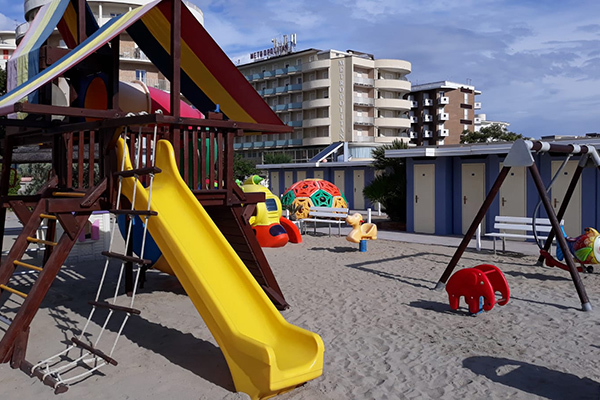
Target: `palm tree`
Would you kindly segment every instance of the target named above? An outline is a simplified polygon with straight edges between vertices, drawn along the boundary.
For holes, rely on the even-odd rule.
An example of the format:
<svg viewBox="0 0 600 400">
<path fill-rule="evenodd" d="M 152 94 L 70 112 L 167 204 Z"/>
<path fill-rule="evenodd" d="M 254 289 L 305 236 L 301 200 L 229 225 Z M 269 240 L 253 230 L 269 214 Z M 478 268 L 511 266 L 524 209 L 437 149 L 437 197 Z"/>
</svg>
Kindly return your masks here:
<svg viewBox="0 0 600 400">
<path fill-rule="evenodd" d="M 399 140 L 395 140 L 390 144 L 378 147 L 372 151 L 373 165 L 377 172 L 375 179 L 367 186 L 363 189 L 363 195 L 371 201 L 380 203 L 384 208 L 389 218 L 393 221 L 402 222 L 406 222 L 406 165 L 404 159 L 396 158 L 385 158 L 385 150 L 407 149 L 409 145 Z"/>
</svg>

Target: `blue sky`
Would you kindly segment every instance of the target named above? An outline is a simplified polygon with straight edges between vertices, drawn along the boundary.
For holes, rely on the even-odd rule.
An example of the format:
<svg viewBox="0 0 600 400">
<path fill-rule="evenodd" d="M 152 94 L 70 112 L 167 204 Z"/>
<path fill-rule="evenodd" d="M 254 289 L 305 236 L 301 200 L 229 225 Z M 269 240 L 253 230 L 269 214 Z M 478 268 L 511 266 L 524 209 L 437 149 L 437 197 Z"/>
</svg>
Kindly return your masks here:
<svg viewBox="0 0 600 400">
<path fill-rule="evenodd" d="M 465 83 L 469 80 L 481 93 L 482 111 L 488 119 L 511 122 L 510 130 L 532 137 L 547 135 L 572 135 L 600 131 L 600 11 L 600 2 L 593 0 L 570 1 L 538 0 L 439 0 L 428 2 L 409 0 L 322 0 L 318 1 L 298 0 L 291 2 L 283 0 L 191 0 L 204 11 L 206 28 L 229 56 L 233 57 L 269 47 L 272 38 L 297 32 L 297 50 L 309 48 L 346 50 L 350 49 L 372 53 L 377 58 L 397 58 L 412 62 L 412 72 L 408 78 L 415 84 L 446 80 Z M 9 0 L 1 0 L 0 28 L 9 29 L 22 20 L 23 2 Z"/>
</svg>

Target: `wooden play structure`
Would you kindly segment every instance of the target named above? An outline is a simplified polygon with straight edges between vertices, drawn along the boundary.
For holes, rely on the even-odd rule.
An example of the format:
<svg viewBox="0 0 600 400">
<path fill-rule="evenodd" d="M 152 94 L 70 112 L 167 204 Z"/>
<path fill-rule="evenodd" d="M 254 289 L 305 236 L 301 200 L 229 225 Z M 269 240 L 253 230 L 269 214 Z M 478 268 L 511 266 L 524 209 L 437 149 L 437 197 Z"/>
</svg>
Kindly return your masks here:
<svg viewBox="0 0 600 400">
<path fill-rule="evenodd" d="M 480 224 L 512 167 L 527 167 L 534 182 L 544 208 L 552 227 L 545 241 L 544 251 L 548 251 L 555 237 L 564 255 L 566 265 L 573 281 L 584 311 L 590 311 L 592 307 L 580 277 L 572 255 L 568 248 L 567 242 L 562 232 L 559 221 L 563 219 L 571 197 L 584 168 L 589 167 L 600 169 L 600 157 L 593 146 L 581 145 L 571 145 L 518 139 L 513 145 L 504 162 L 503 167 L 460 244 L 442 275 L 436 286 L 436 290 L 441 290 L 445 285 Z M 547 191 L 534 160 L 532 152 L 540 153 L 545 152 L 579 155 L 580 160 L 557 213 L 555 213 L 548 197 Z M 544 259 L 540 255 L 539 264 Z"/>
<path fill-rule="evenodd" d="M 42 8 L 41 12 L 54 12 L 53 19 L 69 49 L 53 48 L 42 39 L 39 51 L 39 74 L 26 79 L 0 100 L 0 123 L 6 130 L 2 148 L 3 166 L 0 184 L 0 231 L 4 237 L 7 208 L 11 208 L 23 224 L 23 229 L 0 267 L 0 290 L 24 298 L 13 319 L 2 318 L 6 330 L 0 340 L 0 361 L 38 377 L 58 393 L 68 389 L 55 376 L 36 367 L 25 359 L 30 325 L 51 285 L 92 212 L 106 210 L 116 215 L 150 218 L 157 213 L 147 210 L 133 209 L 129 201 L 120 195 L 120 180 L 134 176 L 146 185 L 161 171 L 154 166 L 152 150 L 159 139 L 166 139 L 172 144 L 181 176 L 272 302 L 280 309 L 286 309 L 288 305 L 248 222 L 258 202 L 264 201 L 264 193 L 244 193 L 233 179 L 234 138 L 249 132 L 290 132 L 258 95 L 199 24 L 191 20 L 191 13 L 180 0 L 156 0 L 118 17 L 101 28 L 90 23 L 91 13 L 84 0 L 55 0 L 49 10 Z M 170 111 L 163 113 L 125 111 L 119 104 L 119 34 L 125 30 L 170 82 Z M 11 165 L 16 150 L 27 146 L 52 149 L 52 174 L 38 194 L 26 196 L 8 196 Z M 137 279 L 131 272 L 134 265 L 143 271 L 149 261 L 132 254 L 130 245 L 125 255 L 108 250 L 103 255 L 127 264 L 125 292 L 135 292 Z M 105 84 L 100 94 L 105 101 L 105 107 L 86 107 L 80 87 L 91 77 L 99 77 Z M 131 139 L 130 156 L 141 158 L 143 167 L 121 172 L 115 149 L 119 138 Z M 33 270 L 39 275 L 27 294 L 11 286 L 11 278 L 17 269 Z M 80 96 L 67 106 L 52 104 L 52 93 L 59 79 Z M 36 266 L 21 260 L 30 243 L 45 244 L 42 266 Z M 72 344 L 109 364 L 118 363 L 107 353 L 75 338 Z M 204 119 L 182 117 L 180 92 L 208 118 Z M 91 306 L 129 315 L 140 313 L 134 309 L 93 299 Z M 48 232 L 44 240 L 36 238 L 36 231 L 43 221 L 47 222 Z M 58 224 L 65 230 L 60 237 L 55 236 Z M 162 30 L 153 24 L 158 17 Z"/>
</svg>

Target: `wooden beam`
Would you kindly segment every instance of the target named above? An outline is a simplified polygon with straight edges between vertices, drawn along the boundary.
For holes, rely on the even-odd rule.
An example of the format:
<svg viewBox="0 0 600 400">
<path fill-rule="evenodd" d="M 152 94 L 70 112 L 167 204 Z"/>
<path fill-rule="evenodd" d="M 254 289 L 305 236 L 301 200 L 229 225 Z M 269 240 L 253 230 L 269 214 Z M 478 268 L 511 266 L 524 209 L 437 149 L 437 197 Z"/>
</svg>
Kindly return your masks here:
<svg viewBox="0 0 600 400">
<path fill-rule="evenodd" d="M 558 244 L 562 250 L 565 261 L 569 269 L 570 274 L 581 302 L 583 311 L 591 311 L 591 305 L 581 278 L 574 263 L 573 256 L 570 251 L 564 235 L 556 235 L 556 239 Z M 546 189 L 535 163 L 528 168 L 532 177 L 545 210 L 550 221 L 553 229 L 556 232 L 560 232 L 561 230 L 559 221 L 552 207 L 546 191 Z"/>
</svg>

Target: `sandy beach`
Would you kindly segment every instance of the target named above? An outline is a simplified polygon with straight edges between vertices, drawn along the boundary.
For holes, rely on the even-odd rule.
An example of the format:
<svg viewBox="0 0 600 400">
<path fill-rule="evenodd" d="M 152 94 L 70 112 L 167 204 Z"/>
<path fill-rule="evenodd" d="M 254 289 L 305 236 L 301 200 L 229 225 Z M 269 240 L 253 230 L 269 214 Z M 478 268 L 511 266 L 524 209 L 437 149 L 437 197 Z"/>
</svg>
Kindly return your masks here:
<svg viewBox="0 0 600 400">
<path fill-rule="evenodd" d="M 282 313 L 289 322 L 320 334 L 325 344 L 324 372 L 321 377 L 277 398 L 282 400 L 351 399 L 598 399 L 600 395 L 599 342 L 600 274 L 581 275 L 595 311 L 582 313 L 575 288 L 566 271 L 533 266 L 537 258 L 516 253 L 494 255 L 491 251 L 466 252 L 458 266 L 471 267 L 483 263 L 495 264 L 504 272 L 512 294 L 510 303 L 474 317 L 468 315 L 465 302 L 457 312 L 450 309 L 446 292 L 432 290 L 454 252 L 455 248 L 384 240 L 370 242 L 366 253 L 359 253 L 358 245 L 347 242 L 344 237 L 305 235 L 303 243 L 265 251 L 285 296 L 292 307 Z M 235 392 L 225 360 L 210 333 L 175 278 L 150 270 L 145 286 L 136 297 L 135 307 L 141 310 L 141 315 L 131 317 L 113 355 L 120 364 L 104 366 L 101 372 L 70 387 L 69 391 L 56 398 L 50 388 L 5 364 L 0 365 L 0 388 L 9 398 L 32 399 L 247 399 L 246 395 Z M 66 340 L 80 332 L 91 307 L 86 302 L 94 298 L 103 261 L 64 266 L 32 324 L 27 359 L 36 362 L 65 348 Z M 119 328 L 116 322 L 109 324 L 108 336 Z M 117 278 L 116 271 L 108 278 L 114 282 Z"/>
</svg>

